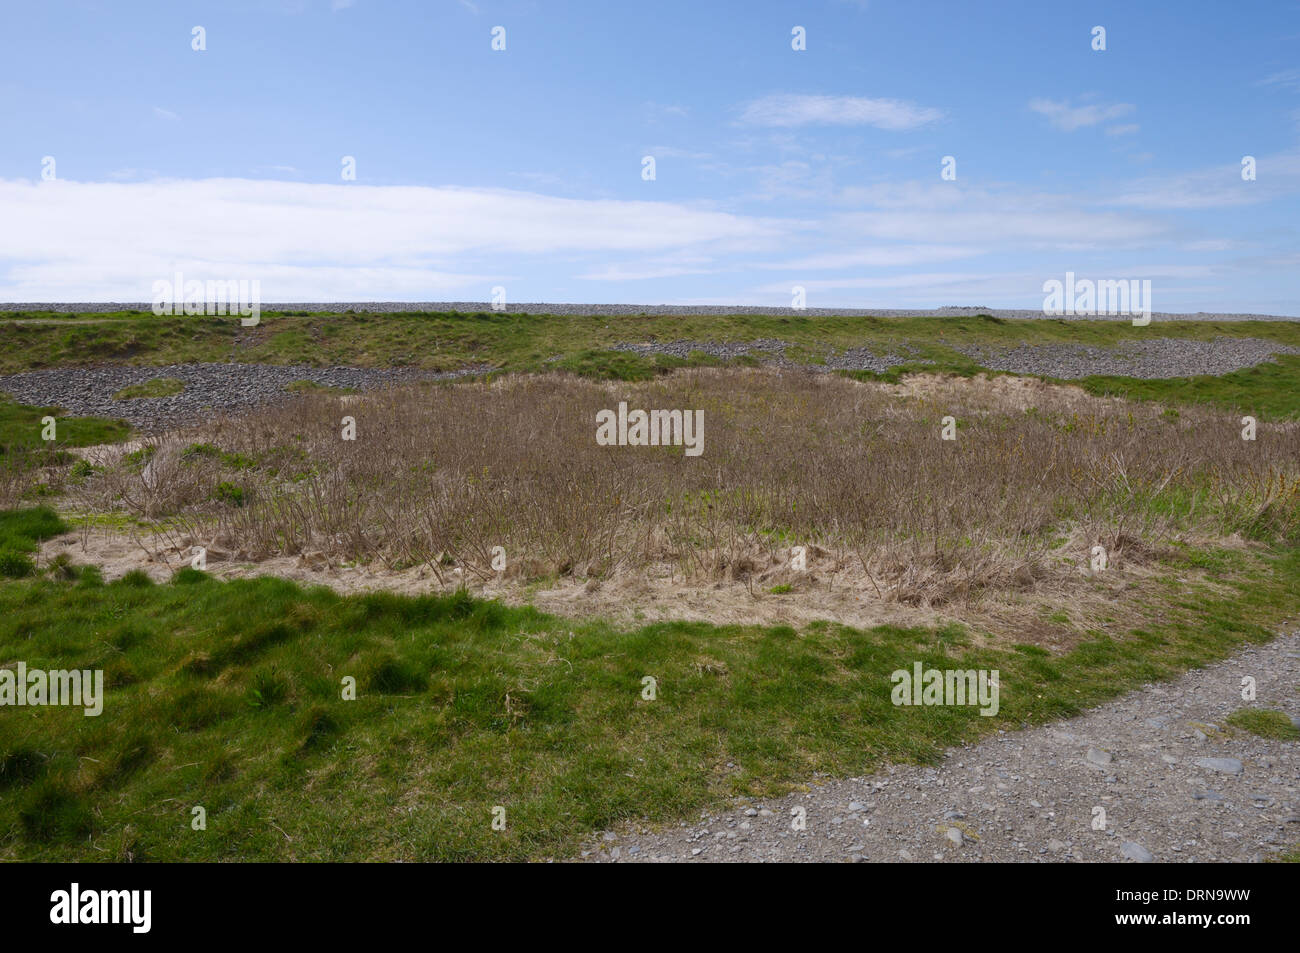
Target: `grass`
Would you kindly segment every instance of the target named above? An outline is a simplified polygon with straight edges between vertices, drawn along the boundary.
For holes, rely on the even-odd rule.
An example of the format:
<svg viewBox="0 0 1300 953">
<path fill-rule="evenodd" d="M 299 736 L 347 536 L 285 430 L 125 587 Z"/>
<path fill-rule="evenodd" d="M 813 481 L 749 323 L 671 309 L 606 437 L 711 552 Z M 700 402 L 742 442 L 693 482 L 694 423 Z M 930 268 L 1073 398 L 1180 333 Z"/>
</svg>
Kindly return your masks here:
<svg viewBox="0 0 1300 953">
<path fill-rule="evenodd" d="M 136 384 L 130 385 L 118 391 L 112 395 L 114 400 L 123 400 L 147 398 L 157 398 L 171 396 L 182 393 L 185 385 L 178 378 L 160 377 Z"/>
<path fill-rule="evenodd" d="M 0 374 L 47 367 L 110 363 L 140 366 L 229 361 L 319 366 L 416 367 L 446 371 L 488 365 L 503 371 L 534 372 L 562 371 L 594 379 L 644 381 L 679 367 L 757 364 L 755 355 L 726 361 L 697 351 L 685 359 L 612 350 L 615 343 L 684 340 L 733 342 L 772 338 L 788 341 L 791 360 L 821 363 L 829 351 L 864 346 L 879 354 L 910 354 L 914 360 L 881 373 L 862 371 L 841 372 L 856 379 L 892 382 L 916 372 L 970 375 L 982 370 L 977 363 L 954 349 L 954 345 L 1066 344 L 1105 347 L 1156 336 L 1207 341 L 1221 337 L 1256 337 L 1300 347 L 1300 322 L 1243 322 L 1161 321 L 1140 329 L 1127 322 L 1053 319 L 1011 320 L 989 316 L 884 318 L 789 315 L 653 315 L 596 317 L 491 313 L 265 313 L 257 328 L 242 328 L 236 320 L 213 317 L 158 318 L 147 312 L 80 315 L 35 312 L 0 314 Z M 1226 375 L 1149 381 L 1099 376 L 1072 381 L 1091 392 L 1180 406 L 1201 403 L 1267 420 L 1300 420 L 1300 356 L 1295 355 Z M 291 392 L 316 392 L 323 388 L 303 379 L 287 386 Z M 348 388 L 324 388 L 327 393 L 348 393 Z M 166 396 L 152 391 L 132 396 Z"/>
<path fill-rule="evenodd" d="M 396 552 L 408 562 L 469 564 L 506 533 L 537 534 L 509 551 L 554 553 L 541 575 L 583 563 L 593 573 L 628 539 L 627 513 L 657 513 L 683 559 L 698 558 L 724 534 L 767 550 L 852 521 L 896 537 L 901 571 L 934 559 L 932 597 L 951 581 L 1002 574 L 984 533 L 1001 518 L 1009 540 L 1057 539 L 1071 517 L 1122 536 L 1210 519 L 1262 545 L 1195 549 L 1171 540 L 1143 564 L 1155 572 L 1141 628 L 1093 629 L 1063 654 L 961 629 L 882 627 L 581 623 L 466 596 L 341 595 L 272 578 L 223 583 L 188 568 L 160 586 L 138 571 L 106 586 L 95 567 L 37 566 L 38 541 L 68 528 L 49 507 L 0 513 L 0 666 L 103 668 L 108 688 L 102 717 L 62 708 L 11 709 L 0 715 L 0 860 L 488 860 L 567 856 L 585 836 L 629 818 L 671 822 L 731 795 L 775 795 L 817 771 L 848 777 L 890 762 L 935 760 L 943 749 L 985 733 L 1065 717 L 1129 689 L 1226 656 L 1294 614 L 1300 574 L 1290 436 L 1281 428 L 1244 447 L 1229 422 L 1203 416 L 1196 403 L 1270 420 L 1300 419 L 1300 357 L 1216 378 L 1158 381 L 1090 377 L 1077 383 L 1091 392 L 1177 407 L 1074 416 L 1044 406 L 1023 417 L 959 408 L 961 437 L 948 458 L 929 451 L 940 404 L 925 401 L 900 419 L 834 375 L 773 400 L 740 387 L 672 389 L 665 371 L 717 362 L 697 352 L 685 360 L 611 350 L 618 341 L 787 339 L 800 359 L 819 360 L 828 347 L 868 346 L 887 354 L 907 343 L 918 362 L 881 374 L 850 372 L 848 378 L 894 382 L 912 370 L 968 376 L 980 370 L 950 344 L 1074 343 L 1101 346 L 1143 337 L 1255 336 L 1300 345 L 1300 325 L 1173 322 L 1138 330 L 1123 322 L 696 316 L 597 318 L 503 315 L 267 315 L 255 330 L 225 319 L 122 315 L 28 325 L 0 318 L 0 371 L 79 363 L 167 364 L 198 360 L 556 371 L 648 387 L 646 406 L 707 406 L 710 468 L 731 461 L 763 476 L 746 496 L 743 479 L 686 470 L 681 454 L 652 448 L 616 469 L 587 456 L 590 433 L 576 424 L 574 394 L 522 382 L 522 404 L 449 387 L 433 389 L 397 417 L 362 416 L 358 444 L 338 442 L 337 402 L 311 410 L 309 381 L 298 417 L 223 435 L 170 456 L 149 515 L 214 526 L 273 550 L 296 540 L 304 510 L 363 557 L 376 543 L 445 534 L 431 552 Z M 888 674 L 917 662 L 941 668 L 999 668 L 1001 713 L 982 719 L 973 709 L 893 707 Z M 0 445 L 11 463 L 48 454 L 38 423 L 46 410 L 0 402 Z M 68 469 L 81 494 L 137 488 L 149 445 L 117 467 Z M 77 420 L 54 413 L 62 447 L 115 441 L 130 432 L 121 421 Z M 429 487 L 465 510 L 419 526 L 411 506 Z M 1227 723 L 1255 733 L 1295 731 L 1274 714 L 1247 708 Z M 481 437 L 532 421 L 520 406 L 555 422 L 485 446 Z M 138 525 L 128 513 L 91 511 L 88 524 Z M 207 808 L 208 831 L 190 829 L 192 806 Z M 1046 622 L 1065 627 L 1082 614 L 1045 611 Z M 658 679 L 658 699 L 641 699 L 643 676 Z M 507 830 L 491 830 L 491 809 L 507 808 Z M 820 388 L 845 399 L 820 401 L 801 391 Z M 356 700 L 343 700 L 344 678 L 356 679 Z M 803 428 L 774 440 L 788 416 Z M 940 500 L 945 527 L 926 523 Z"/>
<path fill-rule="evenodd" d="M 17 403 L 6 396 L 0 394 L 0 455 L 7 456 L 54 447 L 77 447 L 116 442 L 126 439 L 132 431 L 126 421 L 97 417 L 65 417 L 61 409 L 53 407 L 39 407 Z M 42 435 L 46 427 L 42 419 L 48 416 L 55 418 L 55 441 L 45 441 Z"/>
<path fill-rule="evenodd" d="M 210 443 L 189 444 L 181 453 L 180 460 L 183 465 L 203 461 L 214 461 L 225 467 L 236 470 L 250 469 L 256 465 L 257 461 L 250 455 L 225 451 Z"/>
<path fill-rule="evenodd" d="M 65 481 L 82 482 L 89 473 L 89 465 L 77 459 L 67 448 L 115 442 L 125 439 L 131 432 L 130 425 L 120 420 L 92 417 L 65 417 L 61 409 L 54 407 L 38 407 L 17 403 L 0 394 L 0 506 L 11 505 L 18 501 L 57 496 Z"/>
<path fill-rule="evenodd" d="M 358 393 L 356 388 L 342 387 L 321 384 L 310 380 L 302 379 L 291 382 L 284 387 L 286 391 L 292 393 L 317 393 L 341 395 Z"/>
<path fill-rule="evenodd" d="M 1300 355 L 1280 355 L 1272 362 L 1218 376 L 1205 375 L 1196 377 L 1149 380 L 1119 377 L 1091 376 L 1075 382 L 1093 394 L 1179 405 L 1203 404 L 1265 420 L 1300 420 Z"/>
<path fill-rule="evenodd" d="M 125 312 L 84 316 L 36 312 L 0 315 L 0 374 L 45 367 L 110 363 L 138 365 L 233 361 L 321 366 L 416 367 L 449 371 L 487 364 L 505 371 L 564 371 L 598 379 L 645 380 L 678 367 L 756 363 L 754 356 L 726 362 L 696 351 L 687 360 L 661 355 L 643 356 L 611 349 L 617 343 L 687 339 L 731 342 L 773 337 L 790 342 L 792 359 L 819 362 L 831 350 L 865 346 L 879 353 L 910 353 L 917 359 L 883 373 L 845 372 L 857 379 L 894 381 L 911 372 L 934 372 L 968 375 L 980 370 L 978 364 L 953 349 L 952 345 L 1074 344 L 1101 347 L 1152 337 L 1209 340 L 1219 337 L 1257 337 L 1300 346 L 1300 323 L 1169 321 L 1135 329 L 1129 322 L 1052 319 L 1012 320 L 988 316 L 885 318 L 788 315 L 656 315 L 595 317 L 493 313 L 265 313 L 258 328 L 242 328 L 237 321 L 214 317 L 158 318 L 149 313 Z M 1203 403 L 1272 420 L 1300 418 L 1300 356 L 1291 355 L 1277 362 L 1221 376 L 1145 381 L 1120 377 L 1092 377 L 1076 382 L 1093 393 L 1178 404 Z M 288 385 L 292 392 L 314 391 L 322 387 L 305 380 Z M 128 396 L 163 396 L 180 391 L 176 391 L 143 392 Z"/>
<path fill-rule="evenodd" d="M 956 627 L 851 629 L 826 622 L 795 629 L 666 622 L 624 630 L 596 621 L 582 624 L 466 596 L 340 595 L 271 578 L 222 583 L 187 568 L 160 586 L 138 572 L 106 586 L 92 570 L 0 583 L 0 665 L 22 660 L 32 667 L 104 669 L 105 712 L 96 719 L 69 708 L 11 709 L 0 720 L 0 858 L 51 860 L 487 860 L 564 856 L 586 835 L 630 818 L 670 821 L 730 795 L 770 796 L 818 771 L 858 775 L 885 761 L 934 761 L 944 748 L 994 730 L 1068 716 L 1128 689 L 1225 656 L 1245 642 L 1265 641 L 1272 622 L 1294 608 L 1300 553 L 1281 552 L 1217 590 L 1179 589 L 1158 626 L 1089 640 L 1060 657 L 1032 647 L 982 648 Z M 902 708 L 891 705 L 889 673 L 917 661 L 934 667 L 997 668 L 1001 673 L 1001 712 L 985 719 L 972 708 Z M 6 513 L 0 533 L 28 544 L 54 527 L 52 512 Z M 207 831 L 189 827 L 195 804 L 207 810 Z M 657 700 L 641 699 L 643 676 L 658 679 Z M 491 830 L 491 810 L 506 807 L 506 831 Z M 356 679 L 356 700 L 343 700 L 344 677 Z"/>
<path fill-rule="evenodd" d="M 868 346 L 883 354 L 910 343 L 919 357 L 953 359 L 949 344 L 1013 345 L 1019 343 L 1062 343 L 1103 346 L 1155 336 L 1208 340 L 1221 336 L 1251 336 L 1300 346 L 1300 324 L 1293 322 L 1157 322 L 1139 329 L 1127 322 L 1053 319 L 1009 320 L 989 316 L 885 318 L 807 315 L 795 312 L 779 315 L 639 315 L 606 317 L 496 313 L 292 314 L 265 312 L 257 328 L 243 328 L 236 319 L 213 317 L 157 317 L 148 312 L 83 315 L 0 314 L 0 374 L 41 367 L 110 363 L 160 365 L 198 361 L 239 361 L 274 364 L 402 366 L 449 370 L 485 363 L 507 370 L 545 370 L 558 358 L 583 365 L 638 366 L 643 359 L 610 349 L 620 342 L 691 340 L 742 341 L 777 337 L 820 357 L 827 349 Z M 700 356 L 693 361 L 717 363 Z"/>
<path fill-rule="evenodd" d="M 68 527 L 49 506 L 21 510 L 0 511 L 0 577 L 19 578 L 34 574 L 36 567 L 30 556 L 38 550 L 40 542 L 67 531 Z"/>
<path fill-rule="evenodd" d="M 1289 717 L 1281 711 L 1249 708 L 1244 708 L 1233 713 L 1224 720 L 1227 725 L 1243 730 L 1264 738 L 1289 741 L 1300 740 L 1300 729 L 1293 725 Z"/>
</svg>

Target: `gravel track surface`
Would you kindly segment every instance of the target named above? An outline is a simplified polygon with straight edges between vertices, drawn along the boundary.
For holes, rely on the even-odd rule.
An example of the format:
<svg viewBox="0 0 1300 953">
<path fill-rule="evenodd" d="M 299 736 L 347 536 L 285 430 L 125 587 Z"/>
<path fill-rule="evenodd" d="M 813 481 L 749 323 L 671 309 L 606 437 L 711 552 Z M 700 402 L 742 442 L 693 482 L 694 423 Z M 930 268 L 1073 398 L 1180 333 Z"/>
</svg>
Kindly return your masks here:
<svg viewBox="0 0 1300 953">
<path fill-rule="evenodd" d="M 199 422 L 215 413 L 242 411 L 289 397 L 286 385 L 303 379 L 324 385 L 361 390 L 425 380 L 446 380 L 491 370 L 487 366 L 451 372 L 435 372 L 408 368 L 380 369 L 207 363 L 148 367 L 110 365 L 90 368 L 53 368 L 0 376 L 0 390 L 24 404 L 61 407 L 71 415 L 90 415 L 123 418 L 140 430 L 151 431 L 179 424 Z M 112 395 L 127 386 L 162 377 L 177 378 L 185 384 L 184 392 L 168 397 L 113 400 Z"/>
<path fill-rule="evenodd" d="M 529 303 L 518 303 L 505 306 L 505 313 L 609 316 L 632 315 L 703 315 L 754 314 L 773 315 L 906 317 L 911 316 L 969 316 L 984 314 L 1006 318 L 1043 319 L 1042 310 L 1001 309 L 973 306 L 957 306 L 934 309 L 852 309 L 808 308 L 797 311 L 787 307 L 690 305 Z M 489 302 L 320 302 L 314 303 L 269 303 L 261 305 L 262 312 L 282 311 L 395 313 L 404 312 L 489 312 L 493 310 Z M 151 311 L 151 302 L 92 302 L 88 303 L 0 303 L 0 312 L 25 311 L 45 311 L 61 313 L 99 313 L 129 310 Z M 1239 313 L 1173 313 L 1153 312 L 1152 321 L 1229 321 L 1262 320 L 1300 321 L 1300 315 L 1285 316 Z M 1064 320 L 1132 320 L 1128 315 L 1098 315 Z"/>
<path fill-rule="evenodd" d="M 998 733 L 979 745 L 950 749 L 939 767 L 895 766 L 868 777 L 837 780 L 814 778 L 805 791 L 768 801 L 738 799 L 728 811 L 701 814 L 699 821 L 656 832 L 632 828 L 603 832 L 580 855 L 587 861 L 824 862 L 1254 862 L 1300 845 L 1300 742 L 1268 740 L 1244 732 L 1220 730 L 1225 717 L 1243 706 L 1283 710 L 1300 727 L 1300 630 L 1169 683 L 1151 685 L 1072 719 L 1024 731 Z M 1242 677 L 1257 679 L 1257 700 L 1241 701 Z M 795 808 L 806 810 L 806 830 L 792 830 Z M 1105 829 L 1093 829 L 1098 807 L 1105 812 Z"/>
</svg>

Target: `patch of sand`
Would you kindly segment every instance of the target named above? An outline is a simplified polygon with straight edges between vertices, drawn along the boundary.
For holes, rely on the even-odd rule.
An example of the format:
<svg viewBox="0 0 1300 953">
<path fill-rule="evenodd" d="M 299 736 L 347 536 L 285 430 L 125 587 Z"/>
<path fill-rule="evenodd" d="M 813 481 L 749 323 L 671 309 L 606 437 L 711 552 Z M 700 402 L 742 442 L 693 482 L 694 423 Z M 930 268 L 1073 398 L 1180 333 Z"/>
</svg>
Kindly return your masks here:
<svg viewBox="0 0 1300 953">
<path fill-rule="evenodd" d="M 950 395 L 958 395 L 994 409 L 1024 411 L 1032 407 L 1045 409 L 1076 410 L 1087 406 L 1110 407 L 1119 399 L 1097 397 L 1076 386 L 1051 383 L 1037 378 L 978 374 L 968 378 L 948 375 L 919 373 L 904 376 L 897 384 L 879 384 L 898 396 L 918 398 L 940 398 Z"/>
<path fill-rule="evenodd" d="M 820 619 L 861 629 L 883 624 L 907 627 L 932 627 L 958 621 L 970 627 L 975 642 L 1032 643 L 1059 653 L 1075 645 L 1086 628 L 1119 634 L 1148 617 L 1152 580 L 1160 574 L 1159 565 L 1126 564 L 1099 575 L 1066 567 L 1060 576 L 1033 581 L 1019 589 L 984 593 L 969 604 L 960 599 L 938 606 L 902 603 L 879 591 L 866 575 L 821 549 L 809 553 L 808 572 L 796 573 L 777 557 L 746 581 L 704 582 L 672 574 L 666 566 L 620 574 L 608 580 L 560 578 L 529 582 L 505 573 L 482 579 L 458 569 L 441 569 L 441 578 L 427 566 L 396 570 L 373 566 L 340 565 L 321 553 L 252 559 L 211 542 L 97 527 L 65 534 L 45 542 L 40 550 L 43 563 L 65 553 L 76 564 L 97 564 L 108 582 L 139 569 L 161 584 L 190 563 L 196 545 L 206 545 L 206 570 L 220 580 L 274 575 L 306 586 L 323 585 L 342 594 L 384 591 L 410 595 L 448 593 L 463 586 L 473 595 L 576 619 L 600 618 L 625 627 L 660 621 L 703 621 L 723 625 L 788 625 L 798 630 Z M 779 585 L 790 585 L 790 592 L 771 593 Z"/>
</svg>

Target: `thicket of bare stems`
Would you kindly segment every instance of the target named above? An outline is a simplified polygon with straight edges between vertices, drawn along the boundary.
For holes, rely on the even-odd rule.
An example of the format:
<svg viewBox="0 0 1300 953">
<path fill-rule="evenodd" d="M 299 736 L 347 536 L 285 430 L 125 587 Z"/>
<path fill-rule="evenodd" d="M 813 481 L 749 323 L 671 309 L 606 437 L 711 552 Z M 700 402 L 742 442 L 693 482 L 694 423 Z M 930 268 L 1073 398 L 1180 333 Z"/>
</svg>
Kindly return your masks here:
<svg viewBox="0 0 1300 953">
<path fill-rule="evenodd" d="M 245 417 L 215 422 L 203 439 L 240 458 L 183 451 L 192 438 L 159 440 L 147 474 L 129 460 L 112 465 L 81 488 L 81 504 L 92 511 L 121 508 L 147 518 L 173 517 L 173 536 L 243 551 L 248 557 L 319 552 L 331 559 L 429 566 L 441 579 L 490 577 L 493 546 L 504 547 L 509 575 L 606 578 L 624 571 L 657 571 L 705 580 L 771 578 L 793 545 L 810 546 L 809 569 L 849 577 L 891 599 L 934 603 L 972 597 L 988 587 L 1023 588 L 1052 573 L 1079 572 L 1094 545 L 1106 546 L 1111 563 L 1139 557 L 1183 534 L 1295 537 L 1300 516 L 1300 429 L 1260 425 L 1257 441 L 1244 441 L 1238 417 L 1205 411 L 1164 414 L 1154 405 L 1128 405 L 1039 389 L 1029 409 L 988 389 L 941 385 L 913 398 L 826 374 L 698 370 L 635 385 L 553 377 L 394 389 L 353 401 L 314 395 Z M 619 400 L 641 409 L 703 409 L 704 453 L 690 458 L 681 447 L 601 447 L 595 441 L 597 410 L 616 408 Z M 956 441 L 941 440 L 941 418 L 958 420 Z M 343 416 L 356 419 L 356 440 L 341 439 Z M 218 488 L 224 481 L 243 492 L 242 505 Z"/>
</svg>

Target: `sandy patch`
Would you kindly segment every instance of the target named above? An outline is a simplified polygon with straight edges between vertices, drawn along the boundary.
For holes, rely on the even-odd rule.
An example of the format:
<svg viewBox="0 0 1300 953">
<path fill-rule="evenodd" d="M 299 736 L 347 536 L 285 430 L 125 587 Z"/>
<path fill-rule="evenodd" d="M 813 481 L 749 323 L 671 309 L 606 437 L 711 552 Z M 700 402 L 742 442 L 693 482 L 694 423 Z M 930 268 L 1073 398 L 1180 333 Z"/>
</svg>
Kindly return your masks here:
<svg viewBox="0 0 1300 953">
<path fill-rule="evenodd" d="M 937 399 L 956 395 L 996 410 L 1021 412 L 1033 408 L 1073 411 L 1093 406 L 1100 408 L 1112 407 L 1119 399 L 1097 397 L 1076 386 L 1055 384 L 1034 378 L 1003 375 L 991 376 L 980 374 L 968 378 L 948 375 L 920 373 L 905 376 L 896 384 L 880 384 L 888 391 L 902 397 Z"/>
<path fill-rule="evenodd" d="M 206 548 L 207 571 L 220 580 L 274 575 L 306 586 L 323 585 L 342 594 L 384 591 L 410 595 L 449 593 L 463 586 L 473 595 L 576 619 L 600 618 L 625 627 L 661 621 L 701 621 L 724 625 L 788 625 L 798 630 L 819 619 L 863 629 L 882 624 L 927 628 L 958 621 L 970 627 L 975 643 L 1033 643 L 1053 651 L 1065 651 L 1078 642 L 1085 628 L 1119 634 L 1160 615 L 1153 580 L 1164 571 L 1158 563 L 1127 562 L 1100 575 L 1066 566 L 1060 576 L 1029 583 L 1019 589 L 983 593 L 973 601 L 954 600 L 939 606 L 901 602 L 853 567 L 823 551 L 809 556 L 809 571 L 795 574 L 778 559 L 746 581 L 700 582 L 660 566 L 603 580 L 564 577 L 530 582 L 502 573 L 483 579 L 453 567 L 435 573 L 428 565 L 401 570 L 339 564 L 320 553 L 253 560 L 207 540 L 195 541 Z M 133 533 L 103 528 L 85 528 L 44 542 L 40 551 L 43 562 L 65 553 L 76 564 L 98 564 L 108 582 L 139 569 L 161 584 L 192 561 L 194 545 L 145 530 Z M 772 593 L 772 587 L 790 585 L 790 592 Z M 1205 581 L 1192 573 L 1187 583 Z"/>
</svg>

